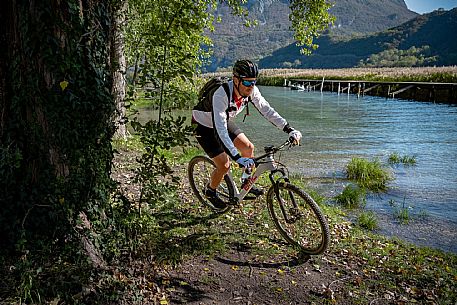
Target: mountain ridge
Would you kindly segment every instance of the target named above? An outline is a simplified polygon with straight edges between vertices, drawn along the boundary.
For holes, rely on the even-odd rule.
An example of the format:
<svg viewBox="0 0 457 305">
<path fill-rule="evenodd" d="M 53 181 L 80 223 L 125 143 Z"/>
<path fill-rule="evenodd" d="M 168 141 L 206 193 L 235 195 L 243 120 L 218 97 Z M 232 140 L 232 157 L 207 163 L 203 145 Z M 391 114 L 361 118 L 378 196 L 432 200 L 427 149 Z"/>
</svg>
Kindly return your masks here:
<svg viewBox="0 0 457 305">
<path fill-rule="evenodd" d="M 425 47 L 423 56 L 434 59 L 430 64 L 435 65 L 457 65 L 457 41 L 448 34 L 457 32 L 457 8 L 449 11 L 439 10 L 419 16 L 396 27 L 374 34 L 347 40 L 335 40 L 328 36 L 324 36 L 318 39 L 319 48 L 309 57 L 301 55 L 297 46 L 293 43 L 281 49 L 276 50 L 272 54 L 261 59 L 258 64 L 263 68 L 274 68 L 285 67 L 283 63 L 293 63 L 294 68 L 348 68 L 357 66 L 371 56 L 391 50 L 405 50 Z"/>
<path fill-rule="evenodd" d="M 288 17 L 290 12 L 288 0 L 249 0 L 246 4 L 250 17 L 258 20 L 259 25 L 252 28 L 244 28 L 243 21 L 238 17 L 232 16 L 228 7 L 221 5 L 214 14 L 223 21 L 215 25 L 215 31 L 207 35 L 214 41 L 213 54 L 210 64 L 206 66 L 206 71 L 214 71 L 218 68 L 229 67 L 236 58 L 247 57 L 257 60 L 269 55 L 274 51 L 294 43 L 293 33 L 290 29 L 291 24 Z M 409 10 L 403 0 L 334 0 L 335 4 L 329 11 L 336 16 L 335 25 L 329 30 L 333 35 L 342 36 L 347 36 L 351 35 L 358 36 L 368 33 L 387 29 L 401 24 L 419 15 Z"/>
</svg>

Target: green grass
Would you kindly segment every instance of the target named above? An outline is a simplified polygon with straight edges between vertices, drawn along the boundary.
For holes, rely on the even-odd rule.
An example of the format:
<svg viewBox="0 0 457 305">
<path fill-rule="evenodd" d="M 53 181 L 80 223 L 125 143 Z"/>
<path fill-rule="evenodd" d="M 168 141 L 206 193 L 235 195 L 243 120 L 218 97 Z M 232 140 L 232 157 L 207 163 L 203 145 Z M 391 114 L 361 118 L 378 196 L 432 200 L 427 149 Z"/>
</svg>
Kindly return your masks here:
<svg viewBox="0 0 457 305">
<path fill-rule="evenodd" d="M 406 207 L 401 207 L 396 210 L 395 213 L 396 218 L 400 221 L 401 224 L 408 224 L 410 221 L 411 217 L 409 211 L 410 210 Z"/>
<path fill-rule="evenodd" d="M 174 154 L 175 162 L 176 162 L 180 164 L 187 163 L 194 157 L 198 155 L 205 155 L 204 151 L 200 148 L 196 146 L 193 146 L 182 149 L 180 154 Z"/>
<path fill-rule="evenodd" d="M 416 165 L 417 161 L 416 162 L 416 157 L 414 156 L 408 156 L 404 155 L 406 156 L 402 156 L 401 161 L 403 164 L 408 165 Z"/>
<path fill-rule="evenodd" d="M 352 209 L 357 208 L 363 207 L 366 203 L 366 198 L 365 200 L 366 193 L 364 189 L 357 186 L 358 185 L 349 184 L 344 188 L 343 192 L 335 197 L 336 202 L 346 208 Z"/>
<path fill-rule="evenodd" d="M 410 212 L 410 206 L 406 204 L 406 200 L 405 197 L 401 206 L 400 206 L 394 201 L 396 200 L 390 200 L 389 203 L 394 209 L 394 214 L 395 218 L 397 218 L 401 224 L 409 224 L 412 219 L 412 216 Z"/>
<path fill-rule="evenodd" d="M 357 182 L 361 188 L 365 188 L 376 193 L 386 191 L 388 182 L 392 180 L 391 174 L 386 170 L 388 169 L 383 168 L 378 160 L 369 161 L 365 159 L 361 158 L 353 158 L 347 166 L 346 171 L 348 179 L 353 180 Z"/>
<path fill-rule="evenodd" d="M 113 139 L 112 141 L 112 145 L 115 150 L 131 150 L 142 151 L 143 149 L 143 145 L 138 135 L 130 135 L 126 140 L 122 139 Z"/>
<path fill-rule="evenodd" d="M 393 153 L 391 154 L 390 154 L 388 159 L 388 163 L 393 165 L 398 164 L 410 165 L 411 166 L 416 165 L 417 161 L 415 156 L 411 156 L 405 155 L 402 156 L 397 153 Z"/>
<path fill-rule="evenodd" d="M 309 186 L 304 176 L 299 174 L 290 174 L 289 177 L 293 184 L 299 187 L 309 194 L 319 206 L 324 207 L 327 200 L 327 198 L 323 196 L 315 190 L 310 187 Z"/>
<path fill-rule="evenodd" d="M 357 221 L 357 223 L 360 227 L 371 231 L 375 230 L 379 227 L 378 222 L 378 220 L 376 214 L 372 211 L 364 211 L 358 216 Z"/>
<path fill-rule="evenodd" d="M 401 158 L 399 154 L 397 153 L 393 153 L 389 155 L 388 162 L 390 164 L 397 164 L 401 163 Z"/>
</svg>

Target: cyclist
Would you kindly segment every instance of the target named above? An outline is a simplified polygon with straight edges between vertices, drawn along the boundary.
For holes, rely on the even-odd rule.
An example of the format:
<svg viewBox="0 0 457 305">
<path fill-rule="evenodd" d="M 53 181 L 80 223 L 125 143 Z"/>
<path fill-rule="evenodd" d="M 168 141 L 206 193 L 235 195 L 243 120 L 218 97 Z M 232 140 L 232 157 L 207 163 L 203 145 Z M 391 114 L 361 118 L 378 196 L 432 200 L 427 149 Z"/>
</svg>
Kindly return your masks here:
<svg viewBox="0 0 457 305">
<path fill-rule="evenodd" d="M 258 77 L 258 66 L 250 60 L 237 60 L 233 67 L 233 78 L 228 83 L 228 90 L 222 85 L 214 92 L 211 105 L 211 110 L 205 109 L 199 104 L 192 109 L 192 120 L 196 125 L 195 134 L 198 142 L 206 153 L 214 162 L 216 168 L 212 174 L 210 183 L 205 187 L 204 194 L 216 209 L 225 209 L 226 205 L 218 196 L 216 189 L 230 168 L 230 159 L 235 160 L 240 166 L 250 169 L 254 164 L 254 146 L 242 131 L 231 119 L 240 114 L 250 101 L 260 113 L 271 123 L 285 132 L 298 144 L 302 136 L 300 132 L 291 127 L 269 104 L 263 97 L 255 85 Z M 263 190 L 254 186 L 250 189 L 250 193 L 257 197 L 263 194 Z M 246 185 L 249 172 L 244 172 L 242 178 L 242 189 Z"/>
</svg>

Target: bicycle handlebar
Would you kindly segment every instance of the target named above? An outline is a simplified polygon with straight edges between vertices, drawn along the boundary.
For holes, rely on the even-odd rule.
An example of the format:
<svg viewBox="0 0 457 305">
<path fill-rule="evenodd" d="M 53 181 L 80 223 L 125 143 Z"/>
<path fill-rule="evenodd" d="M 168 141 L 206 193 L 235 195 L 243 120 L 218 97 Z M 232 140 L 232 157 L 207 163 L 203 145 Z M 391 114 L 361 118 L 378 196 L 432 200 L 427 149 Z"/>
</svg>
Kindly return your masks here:
<svg viewBox="0 0 457 305">
<path fill-rule="evenodd" d="M 258 161 L 270 155 L 274 154 L 279 151 L 285 149 L 283 148 L 288 147 L 295 146 L 295 145 L 292 139 L 288 139 L 282 144 L 277 147 L 273 146 L 268 146 L 264 147 L 265 152 L 266 153 L 254 158 L 253 158 L 257 166 Z"/>
</svg>

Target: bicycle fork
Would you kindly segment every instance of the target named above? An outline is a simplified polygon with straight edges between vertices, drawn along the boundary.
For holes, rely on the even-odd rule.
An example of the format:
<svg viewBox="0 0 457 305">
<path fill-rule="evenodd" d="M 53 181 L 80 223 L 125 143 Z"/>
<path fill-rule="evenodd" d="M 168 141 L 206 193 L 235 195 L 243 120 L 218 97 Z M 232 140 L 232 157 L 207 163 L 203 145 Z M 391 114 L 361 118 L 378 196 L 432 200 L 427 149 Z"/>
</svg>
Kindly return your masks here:
<svg viewBox="0 0 457 305">
<path fill-rule="evenodd" d="M 293 194 L 289 189 L 288 192 L 292 205 L 287 212 L 286 210 L 285 203 L 279 192 L 279 185 L 282 181 L 285 183 L 289 183 L 289 179 L 286 175 L 283 169 L 277 169 L 272 171 L 270 175 L 270 179 L 274 188 L 275 195 L 278 201 L 280 209 L 286 223 L 293 223 L 300 218 L 300 215 L 297 203 Z M 273 175 L 279 172 L 282 176 L 275 180 Z M 288 216 L 291 215 L 291 217 Z"/>
</svg>

